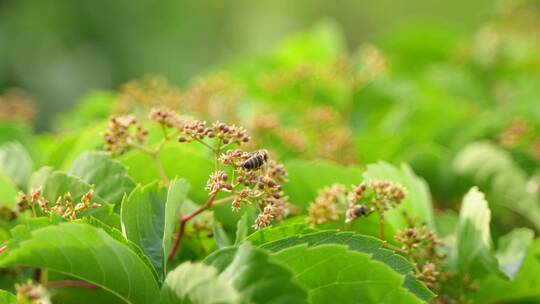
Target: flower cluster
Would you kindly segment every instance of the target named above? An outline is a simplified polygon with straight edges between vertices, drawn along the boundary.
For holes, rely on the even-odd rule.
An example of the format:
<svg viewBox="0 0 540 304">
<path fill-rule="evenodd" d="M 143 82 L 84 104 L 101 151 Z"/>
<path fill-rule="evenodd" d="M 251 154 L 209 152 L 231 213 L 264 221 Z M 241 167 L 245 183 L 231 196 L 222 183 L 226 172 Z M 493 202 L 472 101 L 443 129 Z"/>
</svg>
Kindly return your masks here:
<svg viewBox="0 0 540 304">
<path fill-rule="evenodd" d="M 215 122 L 209 127 L 205 121 L 195 120 L 184 122 L 179 128 L 179 133 L 178 142 L 190 142 L 194 140 L 203 140 L 206 138 L 216 138 L 220 140 L 220 142 L 226 145 L 230 143 L 234 143 L 241 145 L 249 141 L 250 137 L 244 128 L 236 125 L 229 125 L 219 122 Z"/>
<path fill-rule="evenodd" d="M 250 156 L 250 153 L 237 149 L 232 149 L 227 151 L 223 154 L 219 156 L 219 161 L 226 165 L 230 166 L 234 168 L 238 168 L 242 166 L 240 165 L 245 162 Z"/>
<path fill-rule="evenodd" d="M 346 222 L 349 222 L 360 216 L 366 216 L 375 211 L 382 217 L 385 211 L 398 206 L 404 199 L 406 194 L 404 188 L 398 184 L 383 180 L 373 180 L 368 182 L 364 182 L 355 187 L 349 194 L 348 198 L 349 202 L 349 207 L 346 213 Z"/>
<path fill-rule="evenodd" d="M 215 195 L 217 192 L 222 191 L 231 192 L 232 190 L 232 186 L 228 181 L 228 176 L 226 172 L 222 171 L 216 171 L 210 175 L 210 179 L 208 180 L 207 185 L 205 189 L 206 190 L 211 194 L 209 195 Z"/>
<path fill-rule="evenodd" d="M 254 228 L 257 229 L 263 228 L 269 226 L 274 218 L 275 218 L 274 213 L 274 209 L 272 205 L 268 205 L 264 207 L 263 212 L 259 214 L 257 218 L 255 219 Z"/>
<path fill-rule="evenodd" d="M 401 249 L 405 255 L 409 257 L 418 267 L 417 272 L 418 279 L 424 281 L 430 289 L 435 289 L 439 287 L 436 282 L 438 281 L 441 274 L 440 271 L 441 265 L 446 256 L 445 254 L 440 252 L 440 247 L 444 245 L 441 240 L 437 238 L 435 232 L 428 227 L 426 223 L 423 223 L 421 228 L 413 227 L 409 227 L 403 231 L 399 231 L 396 233 L 395 240 L 401 244 Z"/>
<path fill-rule="evenodd" d="M 152 108 L 149 115 L 150 120 L 154 121 L 165 127 L 169 128 L 173 128 L 177 127 L 181 124 L 181 120 L 179 116 L 176 112 L 169 109 L 165 107 L 161 107 L 159 108 Z"/>
<path fill-rule="evenodd" d="M 227 119 L 227 121 L 239 121 L 238 116 L 236 111 L 237 105 L 243 94 L 243 89 L 240 84 L 233 80 L 230 76 L 223 74 L 217 74 L 215 75 L 210 75 L 204 78 L 200 78 L 195 80 L 190 87 L 186 90 L 182 96 L 182 107 L 187 111 L 193 114 L 213 120 L 220 119 Z"/>
<path fill-rule="evenodd" d="M 122 116 L 118 117 L 114 116 L 110 118 L 108 126 L 103 136 L 105 143 L 105 149 L 115 155 L 117 155 L 125 153 L 131 145 L 135 142 L 143 143 L 147 137 L 148 133 L 133 115 L 129 115 L 127 116 Z"/>
<path fill-rule="evenodd" d="M 32 122 L 36 116 L 36 111 L 35 106 L 33 102 L 29 96 L 25 92 L 18 89 L 10 89 L 0 96 L 0 120 L 19 121 L 19 122 L 28 123 Z"/>
<path fill-rule="evenodd" d="M 47 289 L 41 285 L 35 285 L 30 279 L 25 283 L 19 284 L 15 284 L 15 288 L 17 297 L 17 303 L 51 303 L 51 296 Z"/>
<path fill-rule="evenodd" d="M 308 223 L 313 227 L 316 225 L 322 224 L 328 221 L 335 221 L 339 220 L 340 215 L 342 212 L 343 207 L 341 206 L 344 202 L 347 190 L 343 185 L 338 184 L 334 184 L 321 190 L 320 190 L 318 195 L 314 202 L 310 204 L 308 210 L 309 214 L 308 219 Z"/>
<path fill-rule="evenodd" d="M 216 173 L 212 173 L 207 190 L 211 193 L 216 190 L 224 190 L 232 193 L 232 211 L 238 211 L 242 204 L 247 204 L 254 203 L 263 210 L 255 221 L 254 227 L 257 229 L 268 226 L 275 220 L 280 221 L 288 214 L 289 210 L 288 198 L 283 193 L 281 184 L 285 182 L 287 174 L 283 166 L 275 161 L 270 159 L 266 160 L 261 157 L 260 161 L 265 163 L 260 167 L 248 169 L 244 165 L 246 161 L 258 154 L 254 153 L 248 153 L 244 151 L 236 149 L 232 149 L 227 151 L 219 156 L 218 161 L 222 164 L 230 168 L 232 172 L 232 176 L 231 180 L 216 178 Z M 218 176 L 223 176 L 226 172 L 221 172 Z"/>
<path fill-rule="evenodd" d="M 68 192 L 58 198 L 54 205 L 50 204 L 49 200 L 42 196 L 42 187 L 31 191 L 29 195 L 22 192 L 19 192 L 17 199 L 17 205 L 20 213 L 26 210 L 32 209 L 35 214 L 36 208 L 40 210 L 42 214 L 46 214 L 50 215 L 55 214 L 68 219 L 74 220 L 78 218 L 78 215 L 86 210 L 99 208 L 102 205 L 91 201 L 94 193 L 93 189 L 91 189 L 81 197 L 80 202 L 75 204 L 70 193 Z"/>
<path fill-rule="evenodd" d="M 287 173 L 284 166 L 274 160 L 270 159 L 267 163 L 267 172 L 268 176 L 269 176 L 277 182 L 282 184 L 286 182 L 287 174 Z"/>
<path fill-rule="evenodd" d="M 120 94 L 115 109 L 117 113 L 131 113 L 137 108 L 150 108 L 156 106 L 167 106 L 171 108 L 176 108 L 180 105 L 181 97 L 180 90 L 177 88 L 169 84 L 166 79 L 154 76 L 150 76 L 142 79 L 131 81 L 123 85 L 120 89 Z"/>
</svg>

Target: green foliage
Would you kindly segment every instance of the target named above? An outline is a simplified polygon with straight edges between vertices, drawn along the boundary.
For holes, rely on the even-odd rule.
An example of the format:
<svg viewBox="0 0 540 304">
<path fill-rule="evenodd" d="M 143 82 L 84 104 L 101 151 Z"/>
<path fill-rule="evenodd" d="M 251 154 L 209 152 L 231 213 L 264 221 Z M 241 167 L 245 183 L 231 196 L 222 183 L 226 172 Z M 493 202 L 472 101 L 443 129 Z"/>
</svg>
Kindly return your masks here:
<svg viewBox="0 0 540 304">
<path fill-rule="evenodd" d="M 69 192 L 75 201 L 79 199 L 93 187 L 76 176 L 60 171 L 53 171 L 53 169 L 49 167 L 44 167 L 35 172 L 30 181 L 29 189 L 36 189 L 42 186 L 43 190 L 43 197 L 47 199 L 51 202 L 55 202 L 57 198 Z"/>
<path fill-rule="evenodd" d="M 291 202 L 300 207 L 305 208 L 314 200 L 317 195 L 318 190 L 334 183 L 341 183 L 347 186 L 354 184 L 358 184 L 362 179 L 362 171 L 354 167 L 346 167 L 326 161 L 292 161 L 285 164 L 288 171 L 288 182 L 285 186 L 285 191 L 289 194 L 289 198 Z M 324 174 L 319 173 L 324 172 Z"/>
<path fill-rule="evenodd" d="M 166 254 L 163 249 L 165 218 L 165 203 L 167 196 L 166 189 L 160 189 L 156 181 L 144 187 L 139 186 L 128 196 L 122 201 L 121 215 L 122 229 L 126 238 L 138 245 L 150 259 L 161 279 L 163 279 L 165 270 L 165 260 Z"/>
<path fill-rule="evenodd" d="M 33 162 L 30 156 L 24 147 L 18 142 L 3 144 L 0 148 L 0 170 L 10 177 L 17 186 L 21 189 L 26 189 L 28 183 L 33 171 Z"/>
<path fill-rule="evenodd" d="M 433 298 L 433 293 L 427 289 L 412 276 L 410 274 L 413 267 L 406 259 L 401 256 L 394 253 L 390 250 L 383 248 L 384 243 L 380 240 L 375 238 L 347 232 L 338 233 L 334 231 L 325 231 L 323 232 L 304 234 L 300 236 L 286 237 L 277 240 L 262 244 L 262 248 L 275 252 L 302 244 L 307 244 L 308 247 L 314 247 L 327 244 L 331 244 L 347 246 L 349 250 L 369 254 L 372 258 L 385 264 L 391 268 L 396 272 L 406 277 L 403 286 L 422 300 L 429 300 Z"/>
<path fill-rule="evenodd" d="M 494 203 L 516 212 L 526 218 L 539 229 L 540 227 L 540 201 L 536 195 L 527 191 L 527 181 L 525 173 L 513 162 L 509 154 L 503 150 L 493 145 L 486 142 L 473 143 L 464 148 L 456 157 L 454 161 L 454 167 L 456 172 L 464 176 L 471 178 L 474 183 L 483 187 L 490 195 Z"/>
<path fill-rule="evenodd" d="M 4 290 L 0 290 L 0 303 L 3 304 L 13 304 L 17 303 L 17 301 L 16 296 Z"/>
<path fill-rule="evenodd" d="M 125 197 L 122 203 L 121 216 L 122 230 L 127 239 L 139 246 L 152 263 L 158 273 L 161 281 L 164 277 L 166 272 L 166 258 L 171 246 L 173 232 L 175 228 L 174 221 L 187 196 L 188 184 L 183 180 L 174 179 L 171 183 L 168 190 L 159 186 L 157 182 L 152 183 L 145 186 L 137 186 L 130 195 Z"/>
<path fill-rule="evenodd" d="M 108 203 L 120 203 L 124 195 L 131 192 L 135 186 L 134 182 L 127 173 L 127 168 L 118 162 L 114 160 L 108 155 L 102 152 L 90 152 L 82 154 L 72 163 L 68 173 L 79 177 L 83 181 L 95 187 L 95 194 L 99 196 Z"/>
<path fill-rule="evenodd" d="M 72 223 L 56 224 L 34 229 L 28 226 L 18 226 L 12 231 L 14 237 L 8 244 L 9 251 L 0 257 L 0 263 L 3 267 L 15 265 L 21 265 L 45 268 L 85 280 L 106 289 L 126 301 L 133 303 L 150 303 L 159 295 L 158 285 L 152 272 L 139 256 L 128 247 L 111 236 L 104 230 L 86 224 Z"/>
<path fill-rule="evenodd" d="M 486 272 L 498 272 L 498 263 L 495 257 L 491 252 L 492 246 L 490 227 L 491 213 L 483 194 L 476 188 L 472 188 L 464 197 L 460 213 L 457 231 L 457 241 L 456 250 L 452 260 L 458 270 L 463 274 L 468 273 L 475 276 L 483 275 Z"/>
<path fill-rule="evenodd" d="M 403 212 L 417 220 L 424 221 L 431 227 L 434 227 L 433 210 L 431 203 L 431 196 L 426 182 L 414 174 L 410 167 L 404 164 L 399 169 L 385 162 L 369 165 L 363 176 L 367 180 L 375 179 L 390 180 L 398 183 L 405 187 L 407 193 L 404 201 L 398 208 L 387 214 L 390 223 L 397 229 L 402 229 L 408 226 L 403 216 Z"/>
<path fill-rule="evenodd" d="M 190 262 L 186 262 L 175 269 L 168 274 L 161 292 L 161 303 L 239 303 L 240 294 L 226 279 L 220 276 L 216 268 L 200 263 L 193 264 Z"/>
<path fill-rule="evenodd" d="M 538 109 L 538 51 L 536 14 L 521 15 L 518 4 L 471 36 L 446 26 L 407 25 L 351 52 L 337 23 L 322 21 L 306 32 L 296 34 L 261 56 L 238 60 L 202 76 L 179 89 L 156 77 L 130 83 L 117 92 L 99 91 L 88 95 L 77 108 L 59 118 L 52 134 L 35 133 L 30 126 L 15 120 L 16 115 L 0 116 L 0 282 L 0 302 L 14 303 L 13 292 L 20 298 L 31 293 L 20 286 L 28 281 L 49 292 L 53 302 L 66 303 L 329 303 L 530 303 L 540 301 L 540 245 L 537 234 L 540 229 L 540 113 Z M 84 212 L 67 213 L 54 202 L 70 193 L 73 200 L 72 207 Z M 246 159 L 256 155 L 258 168 L 242 168 Z M 34 197 L 41 186 L 45 200 Z M 514 20 L 527 20 L 525 30 Z"/>
<path fill-rule="evenodd" d="M 261 303 L 305 303 L 306 295 L 306 291 L 292 279 L 293 274 L 285 267 L 271 259 L 267 253 L 248 244 L 244 244 L 235 248 L 224 249 L 209 256 L 203 262 L 216 268 L 220 274 L 220 277 L 227 282 L 235 289 L 242 292 L 242 302 Z"/>
<path fill-rule="evenodd" d="M 540 241 L 537 239 L 529 246 L 522 266 L 512 281 L 505 280 L 499 276 L 492 275 L 484 278 L 480 281 L 478 291 L 470 294 L 469 297 L 476 302 L 481 303 L 519 302 L 529 300 L 532 302 L 540 300 L 540 292 L 537 287 L 540 282 L 538 274 L 540 270 L 540 259 L 538 258 L 540 254 Z"/>
<path fill-rule="evenodd" d="M 207 199 L 207 194 L 204 190 L 209 173 L 212 171 L 212 161 L 210 157 L 202 153 L 200 149 L 193 149 L 189 147 L 175 145 L 171 145 L 165 147 L 160 154 L 160 159 L 165 169 L 167 176 L 170 178 L 177 176 L 184 178 L 190 183 L 192 189 L 191 198 L 197 202 L 203 202 Z M 121 157 L 120 161 L 127 166 L 129 175 L 137 182 L 145 184 L 160 178 L 159 174 L 150 156 L 133 151 Z"/>
<path fill-rule="evenodd" d="M 263 229 L 255 232 L 247 237 L 247 240 L 256 245 L 262 245 L 269 242 L 275 241 L 292 236 L 297 235 L 311 233 L 316 231 L 316 229 L 309 228 L 306 224 L 295 223 L 291 224 L 285 225 L 280 225 L 277 227 L 272 227 Z"/>
<path fill-rule="evenodd" d="M 165 204 L 164 213 L 163 242 L 163 248 L 164 256 L 169 253 L 171 247 L 172 241 L 172 237 L 176 227 L 175 228 L 176 221 L 178 214 L 187 201 L 188 192 L 190 188 L 189 184 L 183 179 L 175 179 L 170 183 Z"/>
<path fill-rule="evenodd" d="M 0 171 L 0 201 L 1 201 L 3 205 L 12 206 L 16 205 L 15 204 L 15 198 L 17 194 L 17 187 L 10 178 Z"/>
<path fill-rule="evenodd" d="M 422 303 L 422 301 L 400 286 L 404 283 L 404 277 L 394 272 L 391 268 L 380 262 L 372 260 L 368 254 L 347 250 L 346 246 L 332 245 L 323 245 L 309 248 L 306 244 L 288 248 L 274 254 L 273 258 L 285 264 L 295 272 L 295 279 L 301 284 L 307 288 L 310 301 L 314 303 L 371 303 Z"/>
<path fill-rule="evenodd" d="M 516 274 L 521 267 L 527 251 L 534 237 L 534 232 L 525 228 L 519 228 L 512 231 L 499 239 L 498 249 L 496 255 L 501 271 L 505 273 L 509 278 L 514 279 Z"/>
</svg>

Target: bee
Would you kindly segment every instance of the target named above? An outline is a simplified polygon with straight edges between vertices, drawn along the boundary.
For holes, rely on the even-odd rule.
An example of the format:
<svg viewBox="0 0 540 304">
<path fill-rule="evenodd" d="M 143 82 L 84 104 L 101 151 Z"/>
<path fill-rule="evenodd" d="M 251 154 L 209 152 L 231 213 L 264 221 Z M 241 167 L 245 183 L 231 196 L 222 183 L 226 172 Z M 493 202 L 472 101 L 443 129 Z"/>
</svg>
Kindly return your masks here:
<svg viewBox="0 0 540 304">
<path fill-rule="evenodd" d="M 353 210 L 354 214 L 356 217 L 365 216 L 369 215 L 372 211 L 366 206 L 362 204 L 363 205 L 359 205 L 355 206 Z"/>
<path fill-rule="evenodd" d="M 268 152 L 265 150 L 260 150 L 253 152 L 241 165 L 242 168 L 249 170 L 253 170 L 258 169 L 264 165 L 267 162 L 268 158 Z"/>
</svg>

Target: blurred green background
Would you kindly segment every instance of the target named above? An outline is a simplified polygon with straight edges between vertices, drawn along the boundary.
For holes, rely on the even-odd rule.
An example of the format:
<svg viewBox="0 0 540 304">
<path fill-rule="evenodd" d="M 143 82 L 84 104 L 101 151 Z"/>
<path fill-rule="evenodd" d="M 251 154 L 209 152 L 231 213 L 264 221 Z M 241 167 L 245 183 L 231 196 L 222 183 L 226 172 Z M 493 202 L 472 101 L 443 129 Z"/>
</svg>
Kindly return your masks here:
<svg viewBox="0 0 540 304">
<path fill-rule="evenodd" d="M 115 89 L 124 82 L 148 74 L 164 75 L 172 84 L 183 85 L 200 72 L 235 59 L 269 52 L 274 45 L 285 37 L 310 27 L 318 21 L 326 19 L 333 20 L 344 31 L 349 49 L 356 49 L 362 42 L 375 41 L 410 24 L 426 24 L 426 29 L 433 25 L 464 33 L 471 32 L 493 12 L 497 2 L 492 0 L 459 1 L 405 0 L 330 1 L 322 0 L 272 0 L 250 1 L 244 0 L 170 1 L 131 1 L 123 0 L 109 1 L 29 0 L 7 1 L 0 1 L 0 92 L 10 87 L 19 87 L 30 93 L 38 103 L 39 115 L 36 125 L 38 130 L 50 129 L 51 118 L 57 113 L 69 110 L 80 97 L 96 88 Z"/>
</svg>

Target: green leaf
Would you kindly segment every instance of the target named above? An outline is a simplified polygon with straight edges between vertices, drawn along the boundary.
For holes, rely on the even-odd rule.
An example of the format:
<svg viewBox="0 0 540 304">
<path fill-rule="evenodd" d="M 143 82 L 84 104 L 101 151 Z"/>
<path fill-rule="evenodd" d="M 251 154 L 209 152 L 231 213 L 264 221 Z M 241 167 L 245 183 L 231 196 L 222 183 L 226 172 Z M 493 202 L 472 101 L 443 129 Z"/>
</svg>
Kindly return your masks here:
<svg viewBox="0 0 540 304">
<path fill-rule="evenodd" d="M 16 207 L 16 199 L 18 191 L 17 192 L 17 187 L 9 177 L 7 176 L 0 169 L 0 205 L 4 205 L 12 207 Z"/>
<path fill-rule="evenodd" d="M 500 238 L 498 242 L 498 249 L 496 255 L 496 257 L 499 263 L 499 267 L 509 278 L 514 279 L 522 264 L 529 246 L 534 238 L 534 232 L 526 228 L 513 229 L 514 230 Z"/>
<path fill-rule="evenodd" d="M 94 185 L 95 193 L 109 203 L 119 203 L 124 195 L 131 192 L 135 186 L 133 180 L 128 176 L 126 167 L 119 162 L 111 158 L 107 153 L 101 152 L 88 152 L 80 155 L 73 163 L 67 173 L 80 177 L 85 182 L 89 184 Z"/>
<path fill-rule="evenodd" d="M 255 232 L 248 236 L 246 240 L 250 241 L 253 244 L 259 246 L 270 242 L 279 240 L 287 237 L 304 234 L 312 233 L 318 230 L 309 227 L 304 223 L 291 223 L 293 224 L 280 225 L 273 227 L 269 227 L 261 229 Z"/>
<path fill-rule="evenodd" d="M 27 190 L 30 191 L 46 184 L 47 181 L 50 176 L 54 171 L 53 167 L 48 166 L 44 166 L 39 169 L 35 172 L 33 173 L 30 179 Z"/>
<path fill-rule="evenodd" d="M 462 176 L 466 176 L 471 178 L 474 184 L 478 185 L 489 195 L 490 201 L 499 206 L 504 207 L 504 212 L 508 209 L 512 210 L 530 221 L 538 229 L 540 229 L 540 199 L 533 193 L 527 192 L 527 176 L 518 165 L 514 163 L 510 155 L 505 151 L 487 142 L 476 142 L 465 147 L 456 157 L 453 163 L 454 171 Z"/>
<path fill-rule="evenodd" d="M 85 223 L 64 223 L 34 229 L 21 225 L 16 227 L 12 231 L 14 237 L 8 243 L 8 250 L 0 255 L 0 266 L 4 267 L 17 265 L 33 267 L 40 267 L 72 276 L 99 286 L 111 292 L 129 303 L 152 303 L 159 295 L 159 288 L 152 271 L 142 259 L 124 243 L 117 240 L 104 230 Z"/>
<path fill-rule="evenodd" d="M 180 303 L 200 304 L 211 303 L 239 303 L 240 295 L 238 291 L 223 277 L 219 275 L 217 268 L 200 263 L 196 263 L 186 262 L 168 274 L 161 291 L 161 298 L 160 303 Z"/>
<path fill-rule="evenodd" d="M 25 124 L 13 122 L 0 121 L 0 143 L 17 142 L 21 143 L 32 156 L 35 157 L 41 156 L 36 152 L 38 151 L 33 150 L 35 144 L 32 132 L 31 127 Z"/>
<path fill-rule="evenodd" d="M 68 113 L 64 113 L 59 120 L 60 127 L 62 130 L 66 130 L 83 127 L 97 120 L 106 119 L 113 112 L 113 108 L 115 105 L 116 94 L 109 91 L 100 90 L 98 91 L 94 91 L 83 97 L 74 109 Z"/>
<path fill-rule="evenodd" d="M 308 289 L 309 302 L 316 303 L 424 303 L 420 299 L 402 287 L 405 280 L 404 276 L 396 272 L 387 265 L 373 259 L 367 254 L 350 250 L 345 246 L 328 244 L 312 247 L 304 244 L 282 250 L 272 255 L 273 259 L 281 262 L 294 271 L 296 280 Z"/>
<path fill-rule="evenodd" d="M 308 31 L 294 36 L 283 42 L 274 55 L 274 59 L 282 65 L 291 68 L 306 62 L 315 63 L 331 63 L 336 57 L 340 55 L 345 51 L 346 47 L 345 39 L 341 30 L 337 24 L 328 20 L 319 23 L 314 27 Z"/>
<path fill-rule="evenodd" d="M 192 187 L 192 191 L 189 197 L 198 202 L 206 202 L 208 195 L 204 189 L 210 173 L 214 170 L 213 166 L 214 162 L 206 150 L 201 150 L 200 147 L 177 144 L 168 145 L 160 152 L 159 157 L 167 175 L 170 179 L 176 176 L 186 179 Z M 128 167 L 128 172 L 130 176 L 140 183 L 146 184 L 156 180 L 161 179 L 158 171 L 154 163 L 150 157 L 138 151 L 131 151 L 121 157 L 119 160 Z"/>
<path fill-rule="evenodd" d="M 299 245 L 305 244 L 309 247 L 315 247 L 328 244 L 347 246 L 348 250 L 369 254 L 372 258 L 385 264 L 396 272 L 406 277 L 403 287 L 415 294 L 418 298 L 426 301 L 433 298 L 434 294 L 421 283 L 412 276 L 413 265 L 403 257 L 387 249 L 383 248 L 384 244 L 381 240 L 373 237 L 356 234 L 351 232 L 323 231 L 319 232 L 293 236 L 262 244 L 261 247 L 272 252 L 278 252 L 285 249 Z"/>
<path fill-rule="evenodd" d="M 88 289 L 77 287 L 64 287 L 62 288 L 55 289 L 51 299 L 52 303 L 72 304 L 89 303 L 96 303 L 119 304 L 125 304 L 126 302 L 121 299 L 108 291 L 103 289 Z M 51 272 L 48 272 L 49 280 L 51 280 Z"/>
<path fill-rule="evenodd" d="M 107 121 L 99 121 L 86 127 L 82 130 L 77 130 L 77 132 L 70 134 L 65 138 L 66 142 L 61 142 L 58 146 L 58 150 L 51 151 L 51 154 L 62 155 L 62 159 L 55 159 L 59 162 L 56 168 L 61 169 L 68 169 L 71 163 L 84 152 L 93 151 L 101 149 L 104 145 L 102 134 L 107 125 Z"/>
<path fill-rule="evenodd" d="M 540 239 L 536 239 L 529 247 L 522 266 L 517 273 L 514 280 L 510 281 L 495 275 L 491 275 L 481 279 L 478 285 L 479 289 L 467 296 L 476 303 L 518 303 L 531 301 L 526 303 L 538 303 L 540 300 L 540 277 L 538 274 L 540 273 Z"/>
<path fill-rule="evenodd" d="M 74 202 L 76 203 L 93 187 L 83 181 L 78 177 L 59 171 L 55 171 L 50 167 L 43 167 L 32 175 L 29 185 L 29 190 L 43 187 L 43 193 L 42 195 L 52 203 L 53 203 L 60 197 L 69 192 L 72 197 Z M 99 203 L 103 206 L 97 209 L 90 209 L 83 212 L 82 216 L 87 216 L 92 215 L 100 220 L 112 225 L 118 222 L 117 215 L 112 210 L 114 206 L 107 203 L 97 194 L 93 196 L 92 201 Z M 41 211 L 37 210 L 38 214 Z"/>
<path fill-rule="evenodd" d="M 25 148 L 19 142 L 10 142 L 12 143 L 7 143 L 0 146 L 0 169 L 21 189 L 26 189 L 28 183 L 33 171 L 33 161 Z"/>
<path fill-rule="evenodd" d="M 126 238 L 139 246 L 152 263 L 158 274 L 160 280 L 164 279 L 165 271 L 166 255 L 163 248 L 164 240 L 165 215 L 167 195 L 166 189 L 160 187 L 157 181 L 145 186 L 137 186 L 133 192 L 123 200 L 121 208 L 121 215 L 122 231 Z"/>
<path fill-rule="evenodd" d="M 412 170 L 408 165 L 404 164 L 399 168 L 393 166 L 385 162 L 381 161 L 375 164 L 370 165 L 369 164 L 363 178 L 367 180 L 378 179 L 390 180 L 400 184 L 406 188 L 406 198 L 398 208 L 391 210 L 384 215 L 395 229 L 403 229 L 408 226 L 403 215 L 404 210 L 410 216 L 419 221 L 425 221 L 430 227 L 434 228 L 434 218 L 430 192 L 427 183 L 422 179 L 416 176 Z"/>
<path fill-rule="evenodd" d="M 15 304 L 17 303 L 17 299 L 15 295 L 9 292 L 4 290 L 0 290 L 0 304 Z"/>
<path fill-rule="evenodd" d="M 189 186 L 185 180 L 181 179 L 173 179 L 170 184 L 167 193 L 165 188 L 161 188 L 157 182 L 152 183 L 145 186 L 137 186 L 133 192 L 123 200 L 121 210 L 121 216 L 122 230 L 126 238 L 138 245 L 149 259 L 156 270 L 160 280 L 163 280 L 166 270 L 166 259 L 172 243 L 172 237 L 177 221 L 177 216 L 186 199 Z"/>
<path fill-rule="evenodd" d="M 167 257 L 173 242 L 173 234 L 175 230 L 178 221 L 177 217 L 184 204 L 187 200 L 187 195 L 190 187 L 188 182 L 184 179 L 179 179 L 175 178 L 175 179 L 171 181 L 169 187 L 165 207 L 164 229 L 163 234 L 163 245 L 164 257 Z"/>
<path fill-rule="evenodd" d="M 215 240 L 215 242 L 218 248 L 222 248 L 226 247 L 231 246 L 231 241 L 228 236 L 222 225 L 222 224 L 215 220 L 213 222 L 213 236 Z"/>
<path fill-rule="evenodd" d="M 66 155 L 69 154 L 79 139 L 78 134 L 74 133 L 68 134 L 61 134 L 60 136 L 54 137 L 55 144 L 49 148 L 48 152 L 46 155 L 44 162 L 46 165 L 51 167 L 55 169 L 60 169 L 64 163 Z M 54 139 L 49 138 L 49 142 Z"/>
<path fill-rule="evenodd" d="M 235 241 L 234 246 L 241 244 L 248 235 L 250 227 L 250 221 L 251 217 L 249 212 L 245 212 L 237 223 L 237 228 L 235 237 Z"/>
<path fill-rule="evenodd" d="M 242 303 L 306 303 L 306 293 L 304 289 L 291 279 L 293 275 L 288 269 L 273 261 L 267 253 L 254 247 L 247 242 L 238 247 L 223 249 L 217 251 L 206 258 L 203 262 L 208 265 L 215 267 L 218 271 L 220 276 L 242 295 Z"/>
<path fill-rule="evenodd" d="M 34 173 L 29 184 L 30 189 L 35 189 L 42 185 L 43 189 L 43 197 L 54 203 L 58 197 L 68 192 L 70 192 L 74 201 L 78 200 L 93 187 L 86 183 L 78 177 L 59 171 L 52 171 L 50 167 L 45 167 Z M 95 195 L 94 201 L 102 202 L 102 199 Z"/>
<path fill-rule="evenodd" d="M 309 203 L 313 201 L 317 196 L 319 190 L 325 186 L 328 186 L 334 183 L 340 183 L 347 186 L 360 183 L 362 179 L 362 173 L 360 169 L 353 167 L 346 167 L 327 161 L 295 161 L 297 160 L 284 163 L 288 173 L 288 181 L 283 187 L 288 196 L 291 203 L 300 207 L 304 210 L 308 207 Z"/>
<path fill-rule="evenodd" d="M 497 260 L 491 252 L 492 243 L 489 224 L 490 224 L 491 213 L 484 195 L 474 186 L 464 197 L 460 212 L 457 233 L 457 244 L 454 250 L 451 258 L 451 262 L 456 269 L 463 274 L 469 274 L 474 277 L 478 277 L 490 272 L 498 273 L 498 265 Z"/>
</svg>

